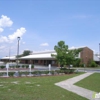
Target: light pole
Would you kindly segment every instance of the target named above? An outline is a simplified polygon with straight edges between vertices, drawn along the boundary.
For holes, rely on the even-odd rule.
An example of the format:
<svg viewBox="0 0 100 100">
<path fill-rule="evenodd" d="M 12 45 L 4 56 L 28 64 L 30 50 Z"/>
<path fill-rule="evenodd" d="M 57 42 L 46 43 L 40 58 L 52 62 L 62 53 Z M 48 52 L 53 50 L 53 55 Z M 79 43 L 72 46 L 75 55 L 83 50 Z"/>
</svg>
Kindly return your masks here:
<svg viewBox="0 0 100 100">
<path fill-rule="evenodd" d="M 85 72 L 87 65 L 87 55 L 86 57 L 86 61 L 84 65 L 84 72 Z"/>
<path fill-rule="evenodd" d="M 10 62 L 10 47 L 9 49 L 9 64 Z"/>
<path fill-rule="evenodd" d="M 17 53 L 17 68 L 18 66 L 18 61 L 19 49 L 19 43 L 20 37 L 17 37 L 18 42 Z"/>
<path fill-rule="evenodd" d="M 86 58 L 86 66 L 87 68 L 87 63 L 88 63 L 87 59 L 87 55 Z"/>
</svg>

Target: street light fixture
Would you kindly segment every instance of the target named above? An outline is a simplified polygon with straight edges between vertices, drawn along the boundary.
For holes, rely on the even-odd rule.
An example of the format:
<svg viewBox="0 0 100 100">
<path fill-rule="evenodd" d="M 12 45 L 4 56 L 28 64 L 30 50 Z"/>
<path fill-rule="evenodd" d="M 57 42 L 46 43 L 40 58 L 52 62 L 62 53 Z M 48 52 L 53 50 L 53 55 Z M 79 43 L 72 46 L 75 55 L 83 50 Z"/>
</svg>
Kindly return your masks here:
<svg viewBox="0 0 100 100">
<path fill-rule="evenodd" d="M 18 42 L 17 53 L 17 68 L 18 66 L 18 61 L 19 49 L 19 43 L 20 37 L 17 37 Z"/>
</svg>

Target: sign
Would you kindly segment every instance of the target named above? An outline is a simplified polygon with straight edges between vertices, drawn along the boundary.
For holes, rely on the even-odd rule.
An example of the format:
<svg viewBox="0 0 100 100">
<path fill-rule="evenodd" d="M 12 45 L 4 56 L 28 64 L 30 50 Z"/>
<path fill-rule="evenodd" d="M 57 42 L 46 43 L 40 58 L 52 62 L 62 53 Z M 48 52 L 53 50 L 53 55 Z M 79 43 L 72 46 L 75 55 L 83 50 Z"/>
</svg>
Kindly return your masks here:
<svg viewBox="0 0 100 100">
<path fill-rule="evenodd" d="M 30 63 L 29 68 L 30 70 L 29 71 L 31 76 L 31 65 Z"/>
<path fill-rule="evenodd" d="M 49 72 L 51 69 L 51 64 L 49 64 Z"/>
<path fill-rule="evenodd" d="M 8 72 L 9 64 L 6 64 L 7 72 L 7 78 L 8 76 Z"/>
<path fill-rule="evenodd" d="M 31 68 L 31 63 L 29 66 L 30 70 Z"/>
<path fill-rule="evenodd" d="M 9 64 L 6 64 L 6 68 L 9 68 Z"/>
</svg>

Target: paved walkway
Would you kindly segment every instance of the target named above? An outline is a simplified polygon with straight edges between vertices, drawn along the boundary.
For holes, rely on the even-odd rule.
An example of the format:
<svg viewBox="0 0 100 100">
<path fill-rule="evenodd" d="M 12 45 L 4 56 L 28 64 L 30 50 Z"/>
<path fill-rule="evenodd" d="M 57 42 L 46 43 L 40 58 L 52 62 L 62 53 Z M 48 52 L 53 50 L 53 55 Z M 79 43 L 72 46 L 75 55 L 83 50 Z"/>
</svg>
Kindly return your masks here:
<svg viewBox="0 0 100 100">
<path fill-rule="evenodd" d="M 92 74 L 94 74 L 89 72 L 84 74 L 83 74 L 69 79 L 58 83 L 55 83 L 55 85 L 59 86 L 67 90 L 75 93 L 79 95 L 88 99 L 89 100 L 100 100 L 100 98 L 98 99 L 93 98 L 93 93 L 95 93 L 95 92 L 81 87 L 77 87 L 79 86 L 73 85 L 73 84 L 81 80 L 86 77 L 87 77 Z"/>
</svg>

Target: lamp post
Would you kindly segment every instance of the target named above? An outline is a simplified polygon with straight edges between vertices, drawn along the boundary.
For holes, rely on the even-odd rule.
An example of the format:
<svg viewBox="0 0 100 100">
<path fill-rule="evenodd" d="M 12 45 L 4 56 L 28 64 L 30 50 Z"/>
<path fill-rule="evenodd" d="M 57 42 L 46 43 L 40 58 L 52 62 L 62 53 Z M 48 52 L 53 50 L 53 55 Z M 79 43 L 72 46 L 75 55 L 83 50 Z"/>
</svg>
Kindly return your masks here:
<svg viewBox="0 0 100 100">
<path fill-rule="evenodd" d="M 86 57 L 86 61 L 84 65 L 84 72 L 85 72 L 87 65 L 87 55 Z"/>
<path fill-rule="evenodd" d="M 9 49 L 9 64 L 10 62 L 10 47 Z"/>
<path fill-rule="evenodd" d="M 20 37 L 17 37 L 18 42 L 17 53 L 17 68 L 18 66 L 18 61 L 19 49 L 19 43 Z"/>
<path fill-rule="evenodd" d="M 88 63 L 87 59 L 87 55 L 86 58 L 86 68 L 87 66 L 87 61 Z"/>
</svg>

